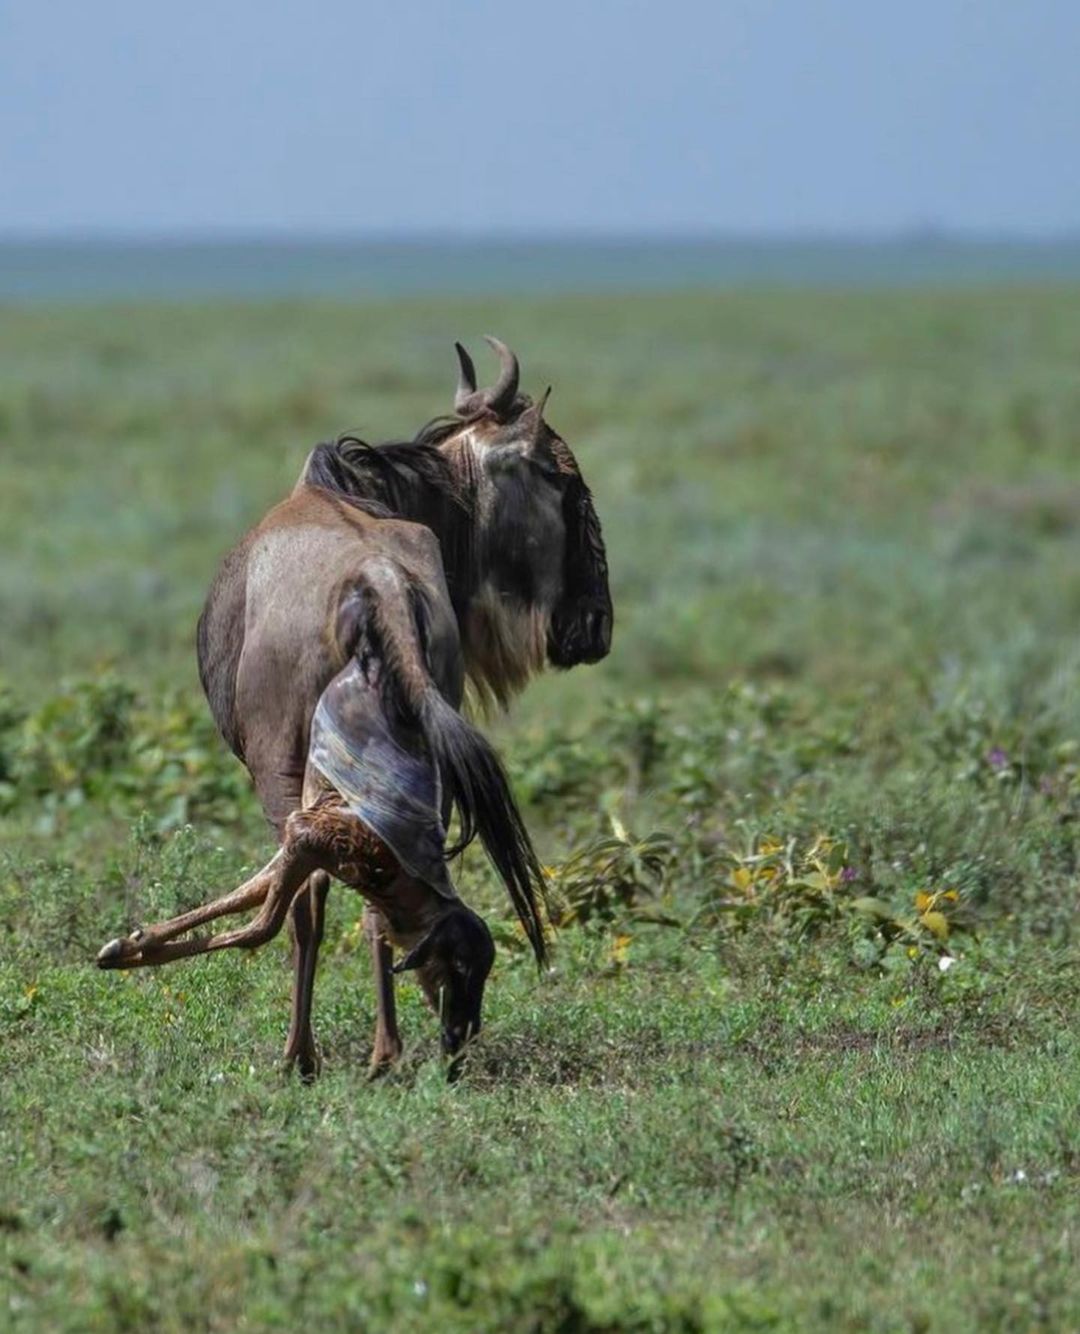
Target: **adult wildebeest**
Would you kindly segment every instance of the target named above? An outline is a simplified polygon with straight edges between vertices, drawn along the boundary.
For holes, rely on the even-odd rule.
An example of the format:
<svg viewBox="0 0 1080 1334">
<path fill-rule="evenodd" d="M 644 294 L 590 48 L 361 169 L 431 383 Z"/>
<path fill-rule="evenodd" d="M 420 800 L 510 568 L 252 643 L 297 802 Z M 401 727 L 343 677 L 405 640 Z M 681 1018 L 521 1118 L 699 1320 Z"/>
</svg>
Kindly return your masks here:
<svg viewBox="0 0 1080 1334">
<path fill-rule="evenodd" d="M 501 362 L 495 386 L 478 391 L 472 362 L 462 346 L 454 416 L 429 423 L 414 440 L 372 447 L 349 435 L 313 450 L 294 490 L 225 558 L 199 621 L 199 670 L 213 715 L 226 740 L 248 769 L 282 847 L 254 878 L 222 899 L 107 944 L 97 957 L 101 967 L 126 969 L 232 946 L 255 947 L 275 935 L 288 915 L 294 940 L 294 994 L 285 1059 L 310 1077 L 319 1065 L 311 1024 L 312 987 L 330 875 L 362 892 L 376 976 L 377 1020 L 372 1065 L 376 1070 L 400 1055 L 391 973 L 392 945 L 407 951 L 393 972 L 416 968 L 427 998 L 440 1013 L 444 1048 L 455 1052 L 479 1026 L 482 995 L 495 950 L 485 923 L 458 899 L 445 869 L 445 820 L 456 805 L 461 829 L 458 850 L 478 833 L 507 889 L 539 962 L 545 949 L 537 894 L 543 885 L 535 857 L 499 762 L 486 740 L 458 714 L 467 676 L 481 700 L 504 703 L 547 663 L 563 668 L 603 658 L 610 646 L 612 615 L 603 542 L 591 497 L 570 449 L 543 419 L 543 406 L 518 393 L 518 361 L 501 342 L 489 339 Z M 250 925 L 217 936 L 184 938 L 190 930 L 217 917 L 262 905 Z"/>
</svg>

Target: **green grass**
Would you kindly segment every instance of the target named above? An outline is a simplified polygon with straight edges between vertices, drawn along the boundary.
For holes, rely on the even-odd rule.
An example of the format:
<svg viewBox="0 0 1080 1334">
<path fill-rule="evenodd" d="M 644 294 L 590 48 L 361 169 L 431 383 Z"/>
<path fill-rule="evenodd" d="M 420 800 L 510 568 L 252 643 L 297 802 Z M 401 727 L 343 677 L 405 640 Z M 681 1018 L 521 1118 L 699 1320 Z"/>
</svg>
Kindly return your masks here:
<svg viewBox="0 0 1080 1334">
<path fill-rule="evenodd" d="M 0 1328 L 292 1328 L 589 1330 L 995 1330 L 1080 1328 L 1080 1095 L 1075 928 L 1080 802 L 1077 627 L 1080 607 L 1080 292 L 990 291 L 961 294 L 789 294 L 396 304 L 133 307 L 0 312 L 0 672 Z M 411 984 L 400 988 L 408 1054 L 379 1084 L 364 1079 L 373 1008 L 355 897 L 336 890 L 315 1001 L 326 1073 L 311 1089 L 277 1073 L 291 981 L 282 947 L 127 976 L 97 974 L 88 960 L 110 934 L 220 892 L 266 855 L 269 841 L 240 774 L 207 724 L 193 668 L 193 621 L 220 553 L 291 484 L 310 443 L 350 427 L 376 439 L 408 433 L 450 403 L 453 340 L 492 328 L 521 351 L 527 387 L 555 384 L 549 416 L 576 449 L 605 521 L 617 615 L 614 653 L 601 667 L 542 679 L 495 729 L 548 865 L 561 926 L 552 971 L 538 980 L 479 853 L 467 853 L 458 880 L 494 925 L 500 947 L 483 1033 L 461 1082 L 446 1084 L 433 1025 Z"/>
</svg>

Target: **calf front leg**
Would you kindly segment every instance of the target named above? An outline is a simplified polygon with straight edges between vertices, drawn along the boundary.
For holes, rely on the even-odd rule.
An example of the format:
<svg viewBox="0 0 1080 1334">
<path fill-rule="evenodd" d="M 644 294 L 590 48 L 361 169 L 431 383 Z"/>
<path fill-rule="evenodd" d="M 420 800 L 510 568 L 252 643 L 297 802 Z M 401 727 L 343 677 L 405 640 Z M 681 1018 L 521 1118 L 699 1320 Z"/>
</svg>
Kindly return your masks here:
<svg viewBox="0 0 1080 1334">
<path fill-rule="evenodd" d="M 392 948 L 386 937 L 384 917 L 376 908 L 366 905 L 364 911 L 364 930 L 370 940 L 376 997 L 376 1028 L 369 1072 L 373 1078 L 384 1072 L 400 1057 L 403 1047 L 397 1025 L 393 975 L 391 971 Z"/>
<path fill-rule="evenodd" d="M 319 949 L 323 935 L 325 904 L 330 885 L 330 877 L 323 871 L 317 871 L 309 878 L 306 887 L 294 898 L 289 920 L 293 939 L 293 958 L 294 978 L 291 1021 L 284 1054 L 285 1068 L 290 1069 L 296 1065 L 303 1080 L 311 1080 L 319 1073 L 320 1059 L 311 1021 L 314 979 Z"/>
</svg>

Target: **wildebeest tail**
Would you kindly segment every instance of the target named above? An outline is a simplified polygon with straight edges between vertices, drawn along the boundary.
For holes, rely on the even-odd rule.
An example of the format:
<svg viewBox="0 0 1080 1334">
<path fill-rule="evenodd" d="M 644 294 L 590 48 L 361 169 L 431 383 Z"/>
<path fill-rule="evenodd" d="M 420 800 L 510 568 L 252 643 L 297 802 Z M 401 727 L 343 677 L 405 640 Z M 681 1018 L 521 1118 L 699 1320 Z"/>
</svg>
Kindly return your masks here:
<svg viewBox="0 0 1080 1334">
<path fill-rule="evenodd" d="M 422 591 L 411 586 L 408 596 L 410 615 L 404 616 L 397 598 L 374 597 L 369 601 L 370 623 L 386 669 L 388 685 L 396 696 L 395 702 L 418 723 L 443 784 L 458 813 L 461 830 L 460 850 L 477 835 L 505 886 L 539 964 L 545 959 L 545 939 L 540 907 L 544 892 L 543 874 L 503 766 L 493 746 L 442 695 L 431 675 L 426 658 L 427 612 Z"/>
</svg>

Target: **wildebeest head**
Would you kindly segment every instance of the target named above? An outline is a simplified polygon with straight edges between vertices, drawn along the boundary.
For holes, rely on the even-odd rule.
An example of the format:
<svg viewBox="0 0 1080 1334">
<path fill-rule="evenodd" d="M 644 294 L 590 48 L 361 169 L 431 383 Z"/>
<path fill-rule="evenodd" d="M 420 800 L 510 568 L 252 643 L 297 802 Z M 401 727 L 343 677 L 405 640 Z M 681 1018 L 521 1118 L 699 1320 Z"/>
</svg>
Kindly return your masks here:
<svg viewBox="0 0 1080 1334">
<path fill-rule="evenodd" d="M 519 392 L 518 360 L 503 343 L 488 338 L 500 359 L 501 373 L 492 388 L 478 389 L 472 359 L 457 345 L 460 367 L 454 417 L 430 421 L 414 439 L 371 446 L 352 434 L 316 447 L 308 458 L 298 484 L 325 488 L 380 517 L 401 517 L 429 527 L 439 537 L 449 591 L 461 633 L 466 669 L 481 701 L 505 703 L 548 663 L 561 669 L 603 658 L 611 648 L 612 614 L 605 549 L 591 495 L 569 446 L 543 418 L 547 394 L 537 403 Z"/>
<path fill-rule="evenodd" d="M 481 917 L 463 904 L 457 904 L 445 913 L 430 930 L 393 968 L 394 974 L 418 969 L 421 985 L 430 1004 L 440 1017 L 442 1046 L 446 1055 L 455 1055 L 469 1039 L 480 1032 L 482 1000 L 486 981 L 494 960 L 495 948 L 489 929 Z"/>
<path fill-rule="evenodd" d="M 612 614 L 605 549 L 592 498 L 570 447 L 543 418 L 549 390 L 537 403 L 518 392 L 519 368 L 516 356 L 499 339 L 487 338 L 502 366 L 498 380 L 490 389 L 477 389 L 473 362 L 461 344 L 456 345 L 461 369 L 454 407 L 466 426 L 447 440 L 448 451 L 467 450 L 477 475 L 477 531 L 479 586 L 472 600 L 465 636 L 471 674 L 490 683 L 493 693 L 504 699 L 546 662 L 561 669 L 599 660 L 610 651 Z"/>
</svg>

